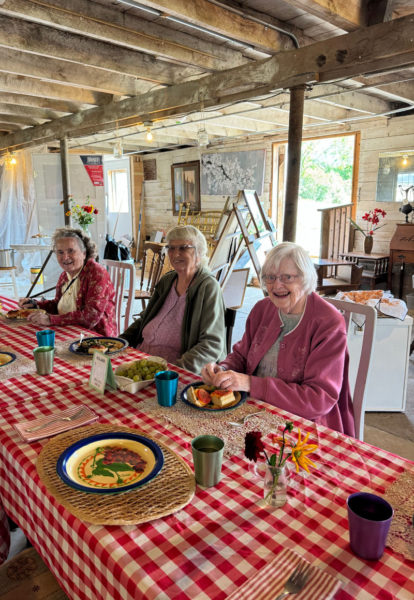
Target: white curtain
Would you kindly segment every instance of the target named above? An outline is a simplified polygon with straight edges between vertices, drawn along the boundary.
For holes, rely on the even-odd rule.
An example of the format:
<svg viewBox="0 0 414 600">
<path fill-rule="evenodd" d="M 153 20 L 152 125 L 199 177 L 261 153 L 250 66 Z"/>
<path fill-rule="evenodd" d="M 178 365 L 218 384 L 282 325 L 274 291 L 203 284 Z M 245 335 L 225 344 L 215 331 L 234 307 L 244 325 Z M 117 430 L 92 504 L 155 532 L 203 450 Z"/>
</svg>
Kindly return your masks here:
<svg viewBox="0 0 414 600">
<path fill-rule="evenodd" d="M 3 157 L 3 163 L 0 178 L 0 249 L 9 249 L 11 244 L 33 243 L 30 237 L 38 232 L 38 223 L 35 198 L 31 153 L 27 151 L 20 151 L 15 153 L 16 165 L 10 165 L 6 157 Z"/>
</svg>

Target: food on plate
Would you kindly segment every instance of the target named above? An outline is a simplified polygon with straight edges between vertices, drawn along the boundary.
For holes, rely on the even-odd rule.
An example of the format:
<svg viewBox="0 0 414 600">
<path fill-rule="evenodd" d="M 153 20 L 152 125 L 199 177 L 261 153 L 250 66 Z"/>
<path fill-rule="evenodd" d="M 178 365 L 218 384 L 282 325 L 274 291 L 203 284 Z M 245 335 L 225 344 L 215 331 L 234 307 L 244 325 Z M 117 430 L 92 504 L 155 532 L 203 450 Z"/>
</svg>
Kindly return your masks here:
<svg viewBox="0 0 414 600">
<path fill-rule="evenodd" d="M 89 354 L 93 354 L 94 351 L 99 351 L 103 353 L 106 353 L 109 349 L 107 346 L 96 344 L 93 345 L 88 347 L 88 352 Z"/>
<path fill-rule="evenodd" d="M 239 401 L 232 390 L 222 390 L 218 389 L 213 386 L 202 385 L 200 386 L 191 386 L 187 388 L 187 399 L 190 403 L 200 407 L 212 410 L 225 408 L 233 405 Z"/>
<path fill-rule="evenodd" d="M 82 341 L 75 349 L 76 352 L 83 354 L 92 354 L 96 350 L 103 352 L 115 352 L 120 350 L 124 347 L 124 343 L 122 340 L 101 338 L 87 338 Z"/>
<path fill-rule="evenodd" d="M 187 390 L 187 397 L 188 401 L 197 406 L 204 407 L 209 404 L 210 404 L 211 400 L 211 396 L 210 396 L 209 392 L 201 387 L 195 388 L 191 386 Z"/>
<path fill-rule="evenodd" d="M 354 302 L 364 304 L 371 300 L 378 300 L 382 299 L 384 293 L 383 290 L 359 290 L 355 291 L 343 292 L 343 298 L 350 300 Z"/>
<path fill-rule="evenodd" d="M 13 359 L 11 355 L 7 354 L 0 353 L 0 366 L 3 365 L 4 365 L 12 361 Z"/>
<path fill-rule="evenodd" d="M 9 319 L 14 319 L 18 320 L 27 319 L 28 316 L 34 312 L 40 312 L 44 313 L 45 311 L 42 309 L 14 309 L 16 310 L 11 310 L 7 312 L 6 317 Z"/>
<path fill-rule="evenodd" d="M 143 359 L 131 362 L 116 371 L 116 375 L 128 378 L 136 382 L 145 381 L 154 379 L 156 373 L 165 369 L 165 365 L 149 359 Z"/>
<path fill-rule="evenodd" d="M 210 395 L 212 403 L 220 408 L 223 408 L 231 404 L 235 401 L 235 397 L 233 391 L 227 390 L 222 390 L 218 389 L 218 390 L 213 391 Z"/>
</svg>

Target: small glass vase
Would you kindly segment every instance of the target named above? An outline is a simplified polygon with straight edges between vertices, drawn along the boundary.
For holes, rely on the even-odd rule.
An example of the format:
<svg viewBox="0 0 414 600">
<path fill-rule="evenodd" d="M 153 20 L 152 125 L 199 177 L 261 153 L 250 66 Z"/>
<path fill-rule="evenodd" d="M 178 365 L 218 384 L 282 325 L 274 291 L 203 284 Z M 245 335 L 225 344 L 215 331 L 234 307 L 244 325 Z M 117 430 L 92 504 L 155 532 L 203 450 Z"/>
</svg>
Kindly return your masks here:
<svg viewBox="0 0 414 600">
<path fill-rule="evenodd" d="M 89 237 L 90 237 L 89 225 L 80 225 L 80 227 L 85 235 Z"/>
<path fill-rule="evenodd" d="M 272 466 L 266 464 L 266 468 L 264 480 L 264 502 L 268 505 L 274 507 L 281 507 L 287 502 L 287 494 L 288 472 L 286 465 L 282 467 Z"/>
<path fill-rule="evenodd" d="M 369 255 L 370 254 L 371 254 L 373 246 L 373 236 L 371 235 L 366 235 L 364 239 L 364 253 Z"/>
</svg>

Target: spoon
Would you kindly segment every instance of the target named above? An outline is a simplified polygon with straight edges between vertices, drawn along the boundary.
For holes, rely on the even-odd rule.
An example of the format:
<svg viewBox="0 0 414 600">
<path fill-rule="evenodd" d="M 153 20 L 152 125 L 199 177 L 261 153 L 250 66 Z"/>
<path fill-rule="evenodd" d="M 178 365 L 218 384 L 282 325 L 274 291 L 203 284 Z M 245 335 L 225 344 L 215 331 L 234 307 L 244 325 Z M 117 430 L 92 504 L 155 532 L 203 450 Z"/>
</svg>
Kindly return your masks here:
<svg viewBox="0 0 414 600">
<path fill-rule="evenodd" d="M 264 410 L 260 410 L 260 411 L 248 414 L 241 418 L 236 421 L 229 421 L 228 424 L 238 427 L 242 427 L 246 421 L 248 419 L 253 416 L 257 415 L 263 412 L 265 412 Z"/>
</svg>

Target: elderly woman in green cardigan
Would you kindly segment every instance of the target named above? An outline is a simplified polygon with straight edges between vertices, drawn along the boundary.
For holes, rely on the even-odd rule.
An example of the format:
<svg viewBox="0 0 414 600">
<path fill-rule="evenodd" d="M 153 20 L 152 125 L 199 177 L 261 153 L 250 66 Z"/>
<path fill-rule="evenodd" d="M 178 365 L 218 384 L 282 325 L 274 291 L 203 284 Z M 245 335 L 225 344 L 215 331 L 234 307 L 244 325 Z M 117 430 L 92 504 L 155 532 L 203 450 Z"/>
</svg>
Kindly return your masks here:
<svg viewBox="0 0 414 600">
<path fill-rule="evenodd" d="M 176 226 L 169 231 L 166 237 L 168 256 L 173 270 L 165 274 L 157 284 L 146 308 L 139 317 L 121 336 L 128 341 L 130 345 L 148 354 L 160 356 L 172 363 L 198 374 L 206 363 L 223 359 L 225 355 L 225 327 L 224 316 L 225 308 L 219 284 L 206 267 L 207 245 L 204 235 L 193 226 Z"/>
</svg>

